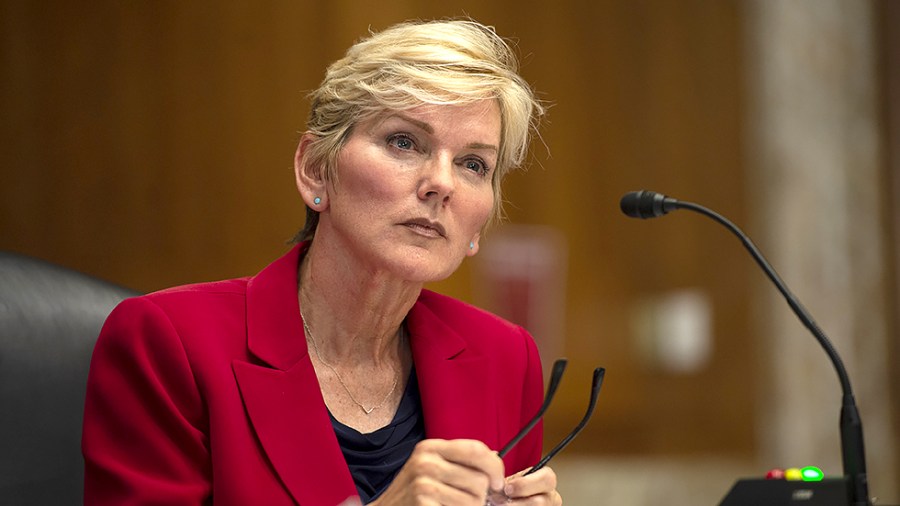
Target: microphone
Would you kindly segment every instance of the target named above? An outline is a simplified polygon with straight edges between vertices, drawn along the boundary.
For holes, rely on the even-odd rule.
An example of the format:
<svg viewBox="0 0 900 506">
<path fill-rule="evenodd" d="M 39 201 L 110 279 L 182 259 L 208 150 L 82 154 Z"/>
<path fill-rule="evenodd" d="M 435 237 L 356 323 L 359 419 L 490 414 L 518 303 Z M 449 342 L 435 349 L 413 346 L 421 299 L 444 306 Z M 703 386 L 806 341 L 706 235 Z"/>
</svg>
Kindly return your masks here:
<svg viewBox="0 0 900 506">
<path fill-rule="evenodd" d="M 677 209 L 687 209 L 708 217 L 721 224 L 738 237 L 750 254 L 783 296 L 795 314 L 821 345 L 833 364 L 842 388 L 842 404 L 839 421 L 844 479 L 849 487 L 849 506 L 870 506 L 861 419 L 856 404 L 847 372 L 840 357 L 830 341 L 811 316 L 789 289 L 755 245 L 743 231 L 730 221 L 716 212 L 697 204 L 678 200 L 656 192 L 642 190 L 628 193 L 621 198 L 620 207 L 624 214 L 630 217 L 645 219 L 659 217 Z M 727 504 L 728 496 L 722 505 Z"/>
<path fill-rule="evenodd" d="M 678 201 L 674 199 L 655 192 L 641 190 L 641 191 L 630 192 L 623 196 L 620 202 L 620 207 L 623 212 L 630 217 L 645 219 L 662 216 L 676 209 Z"/>
</svg>

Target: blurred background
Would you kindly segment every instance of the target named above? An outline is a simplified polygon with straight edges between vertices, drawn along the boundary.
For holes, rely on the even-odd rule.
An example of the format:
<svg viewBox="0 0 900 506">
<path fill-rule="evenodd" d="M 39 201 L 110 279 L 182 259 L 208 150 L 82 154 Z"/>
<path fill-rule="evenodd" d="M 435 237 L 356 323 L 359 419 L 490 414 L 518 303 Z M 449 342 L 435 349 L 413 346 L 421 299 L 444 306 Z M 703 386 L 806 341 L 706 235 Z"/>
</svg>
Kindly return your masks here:
<svg viewBox="0 0 900 506">
<path fill-rule="evenodd" d="M 364 34 L 408 19 L 469 15 L 516 42 L 524 75 L 551 107 L 526 171 L 513 172 L 505 181 L 507 223 L 488 232 L 482 252 L 449 280 L 430 287 L 497 311 L 531 329 L 548 363 L 563 355 L 571 361 L 560 392 L 546 419 L 546 446 L 553 446 L 583 416 L 593 367 L 607 367 L 606 381 L 592 423 L 555 463 L 567 504 L 689 505 L 716 504 L 739 476 L 761 477 L 770 468 L 818 465 L 829 475 L 841 474 L 838 431 L 839 385 L 831 365 L 734 237 L 711 221 L 685 211 L 647 222 L 626 219 L 617 208 L 624 192 L 647 188 L 714 208 L 747 230 L 833 341 L 848 367 L 865 426 L 871 492 L 883 503 L 900 503 L 900 389 L 898 321 L 900 194 L 900 2 L 869 0 L 560 0 L 236 1 L 0 1 L 2 79 L 0 89 L 0 249 L 29 254 L 145 292 L 184 283 L 252 275 L 288 248 L 286 242 L 303 224 L 303 208 L 292 180 L 292 157 L 309 106 L 304 95 L 318 85 L 326 66 Z"/>
</svg>

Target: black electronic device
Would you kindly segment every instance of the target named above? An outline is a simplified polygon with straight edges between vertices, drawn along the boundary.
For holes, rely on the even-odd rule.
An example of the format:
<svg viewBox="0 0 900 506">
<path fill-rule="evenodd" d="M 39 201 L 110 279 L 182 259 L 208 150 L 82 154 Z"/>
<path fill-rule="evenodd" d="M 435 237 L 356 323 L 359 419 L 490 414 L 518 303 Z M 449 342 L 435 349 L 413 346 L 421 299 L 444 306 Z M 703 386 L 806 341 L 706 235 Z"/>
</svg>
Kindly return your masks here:
<svg viewBox="0 0 900 506">
<path fill-rule="evenodd" d="M 718 506 L 845 506 L 851 503 L 846 478 L 829 478 L 814 482 L 765 479 L 741 479 L 737 481 Z"/>
</svg>

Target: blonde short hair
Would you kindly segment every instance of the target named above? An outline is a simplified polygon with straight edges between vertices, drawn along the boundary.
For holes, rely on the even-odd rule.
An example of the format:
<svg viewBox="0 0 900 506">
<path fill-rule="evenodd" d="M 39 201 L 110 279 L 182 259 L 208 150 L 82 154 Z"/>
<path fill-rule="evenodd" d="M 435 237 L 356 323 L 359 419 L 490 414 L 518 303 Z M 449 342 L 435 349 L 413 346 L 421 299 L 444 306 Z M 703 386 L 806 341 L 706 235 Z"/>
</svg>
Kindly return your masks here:
<svg viewBox="0 0 900 506">
<path fill-rule="evenodd" d="M 495 197 L 493 221 L 497 221 L 502 213 L 500 183 L 507 172 L 524 162 L 531 135 L 544 108 L 527 83 L 518 74 L 518 61 L 509 44 L 490 27 L 471 20 L 408 21 L 374 34 L 352 46 L 344 57 L 329 66 L 320 87 L 310 94 L 311 107 L 306 130 L 316 138 L 305 151 L 302 163 L 321 172 L 327 180 L 335 181 L 338 155 L 357 123 L 387 111 L 402 111 L 426 104 L 443 105 L 467 104 L 483 100 L 498 100 L 501 117 L 501 137 L 498 159 L 492 181 Z M 307 240 L 313 237 L 318 221 L 318 213 L 307 208 L 307 223 L 296 239 Z"/>
</svg>

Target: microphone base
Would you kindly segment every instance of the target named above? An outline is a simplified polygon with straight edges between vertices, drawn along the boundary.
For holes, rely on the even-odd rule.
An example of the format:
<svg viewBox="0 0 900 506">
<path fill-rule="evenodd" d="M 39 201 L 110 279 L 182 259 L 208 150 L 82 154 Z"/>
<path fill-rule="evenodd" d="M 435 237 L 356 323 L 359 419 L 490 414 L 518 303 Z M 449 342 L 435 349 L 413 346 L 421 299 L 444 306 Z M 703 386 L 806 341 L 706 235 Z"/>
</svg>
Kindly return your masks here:
<svg viewBox="0 0 900 506">
<path fill-rule="evenodd" d="M 848 484 L 846 478 L 827 478 L 821 481 L 813 482 L 761 479 L 739 479 L 724 498 L 719 506 L 850 506 L 855 506 L 851 501 Z"/>
</svg>

